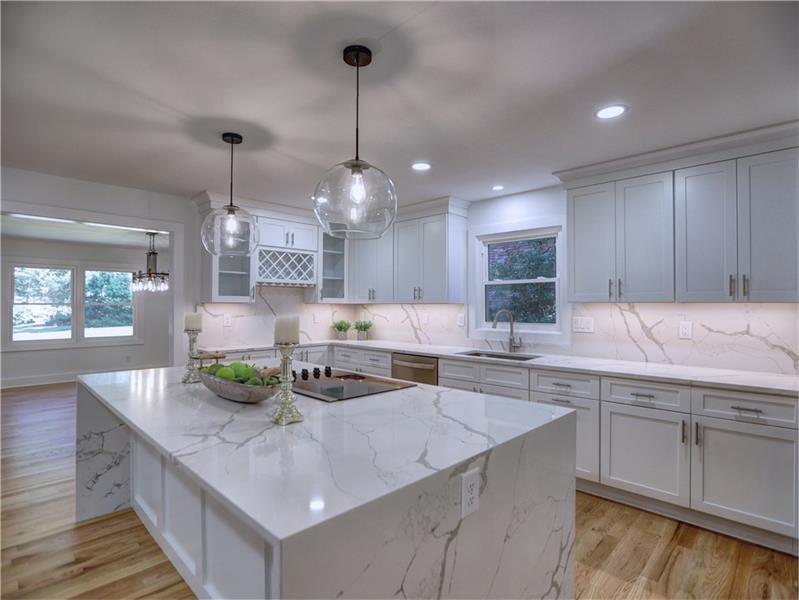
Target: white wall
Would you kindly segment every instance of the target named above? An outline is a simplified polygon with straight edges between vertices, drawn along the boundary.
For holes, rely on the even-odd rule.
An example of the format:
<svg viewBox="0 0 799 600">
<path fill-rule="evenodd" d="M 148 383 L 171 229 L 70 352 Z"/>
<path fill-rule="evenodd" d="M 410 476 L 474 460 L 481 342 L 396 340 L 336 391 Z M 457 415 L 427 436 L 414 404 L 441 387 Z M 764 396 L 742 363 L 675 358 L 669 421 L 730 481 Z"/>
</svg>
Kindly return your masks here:
<svg viewBox="0 0 799 600">
<path fill-rule="evenodd" d="M 4 387 L 73 380 L 77 374 L 128 369 L 164 366 L 170 362 L 170 346 L 169 325 L 172 301 L 171 294 L 139 294 L 136 300 L 139 310 L 138 334 L 141 341 L 133 344 L 63 349 L 31 350 L 9 350 L 5 331 L 2 340 L 2 364 L 0 368 L 0 379 Z M 143 265 L 146 250 L 112 246 L 11 238 L 3 236 L 1 249 L 4 262 L 16 259 L 46 259 L 58 261 L 75 261 L 125 265 Z M 169 253 L 161 251 L 159 255 L 159 267 L 170 269 Z M 3 310 L 11 310 L 4 305 Z"/>
<path fill-rule="evenodd" d="M 746 304 L 613 303 L 609 304 L 574 304 L 569 307 L 573 315 L 594 317 L 595 334 L 571 333 L 559 344 L 526 343 L 522 350 L 661 363 L 667 363 L 784 373 L 799 373 L 799 304 Z M 461 305 L 376 305 L 359 307 L 359 318 L 370 318 L 375 324 L 371 337 L 428 344 L 459 345 L 501 350 L 506 348 L 505 341 L 470 338 L 468 328 L 457 326 L 457 315 L 468 310 Z M 555 222 L 563 225 L 566 236 L 566 192 L 561 186 L 472 203 L 468 214 L 470 233 L 499 224 L 510 224 L 517 229 L 519 220 L 549 228 Z M 693 340 L 681 340 L 678 335 L 679 321 L 693 321 Z M 565 251 L 560 258 L 565 267 Z M 561 281 L 561 289 L 565 291 L 565 281 Z"/>
</svg>

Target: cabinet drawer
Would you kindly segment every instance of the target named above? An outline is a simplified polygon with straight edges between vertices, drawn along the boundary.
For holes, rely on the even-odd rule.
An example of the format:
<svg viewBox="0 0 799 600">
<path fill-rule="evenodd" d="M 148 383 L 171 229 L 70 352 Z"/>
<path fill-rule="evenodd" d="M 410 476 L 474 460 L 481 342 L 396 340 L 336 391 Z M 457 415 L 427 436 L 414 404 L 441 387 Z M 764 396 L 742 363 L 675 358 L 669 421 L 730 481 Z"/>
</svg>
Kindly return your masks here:
<svg viewBox="0 0 799 600">
<path fill-rule="evenodd" d="M 539 370 L 533 369 L 530 374 L 532 378 L 530 389 L 534 391 L 545 393 L 598 399 L 600 394 L 600 377 L 593 375 L 567 372 Z"/>
<path fill-rule="evenodd" d="M 511 387 L 495 385 L 480 384 L 478 389 L 481 393 L 507 397 L 522 400 L 529 401 L 529 391 L 526 389 L 522 389 Z"/>
<path fill-rule="evenodd" d="M 390 368 L 375 367 L 368 364 L 358 368 L 359 372 L 377 376 L 382 377 L 391 378 L 391 372 Z"/>
<path fill-rule="evenodd" d="M 335 365 L 338 366 L 344 363 L 349 363 L 359 365 L 362 361 L 362 351 L 339 347 L 334 347 L 334 357 Z"/>
<path fill-rule="evenodd" d="M 444 378 L 457 379 L 476 382 L 480 380 L 480 364 L 476 362 L 465 362 L 446 360 L 439 360 L 439 377 Z"/>
<path fill-rule="evenodd" d="M 531 392 L 531 400 L 538 403 L 555 405 L 576 410 L 577 415 L 576 476 L 587 480 L 599 481 L 600 473 L 599 458 L 600 454 L 599 449 L 600 402 L 594 399 L 588 399 L 536 392 Z"/>
<path fill-rule="evenodd" d="M 679 412 L 690 413 L 691 407 L 690 387 L 632 380 L 609 378 L 602 377 L 602 391 L 601 396 L 602 400 L 652 408 L 671 410 Z"/>
<path fill-rule="evenodd" d="M 478 392 L 478 385 L 475 383 L 457 379 L 439 377 L 438 386 L 460 390 Z"/>
<path fill-rule="evenodd" d="M 526 391 L 529 389 L 529 369 L 490 364 L 482 364 L 480 370 L 480 381 L 483 387 L 498 385 L 504 387 L 510 387 L 522 389 Z"/>
<path fill-rule="evenodd" d="M 796 398 L 772 395 L 748 393 L 706 388 L 693 388 L 691 393 L 693 414 L 711 417 L 768 425 L 773 425 L 797 429 L 799 403 Z"/>
<path fill-rule="evenodd" d="M 391 365 L 390 354 L 382 352 L 368 351 L 363 351 L 362 356 L 362 362 L 365 367 L 387 369 L 390 371 Z"/>
</svg>

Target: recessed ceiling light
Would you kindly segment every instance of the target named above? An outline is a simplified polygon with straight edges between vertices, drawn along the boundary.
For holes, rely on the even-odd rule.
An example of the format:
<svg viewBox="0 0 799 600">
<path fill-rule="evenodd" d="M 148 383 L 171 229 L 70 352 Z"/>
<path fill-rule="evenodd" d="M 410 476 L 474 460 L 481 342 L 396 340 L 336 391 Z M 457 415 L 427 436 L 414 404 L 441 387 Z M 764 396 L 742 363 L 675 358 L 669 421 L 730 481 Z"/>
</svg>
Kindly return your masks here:
<svg viewBox="0 0 799 600">
<path fill-rule="evenodd" d="M 620 104 L 614 104 L 602 108 L 596 111 L 595 116 L 600 119 L 612 119 L 618 117 L 627 112 L 628 108 L 627 106 Z"/>
<path fill-rule="evenodd" d="M 492 188 L 493 191 L 500 191 L 504 190 L 504 186 L 502 185 L 494 185 Z"/>
<path fill-rule="evenodd" d="M 62 223 L 76 223 L 76 221 L 72 220 L 44 216 L 23 214 L 15 213 L 10 213 L 9 216 L 21 219 L 25 219 L 42 221 Z"/>
<path fill-rule="evenodd" d="M 411 164 L 412 169 L 416 171 L 427 171 L 431 169 L 431 163 L 424 161 L 418 161 Z"/>
</svg>

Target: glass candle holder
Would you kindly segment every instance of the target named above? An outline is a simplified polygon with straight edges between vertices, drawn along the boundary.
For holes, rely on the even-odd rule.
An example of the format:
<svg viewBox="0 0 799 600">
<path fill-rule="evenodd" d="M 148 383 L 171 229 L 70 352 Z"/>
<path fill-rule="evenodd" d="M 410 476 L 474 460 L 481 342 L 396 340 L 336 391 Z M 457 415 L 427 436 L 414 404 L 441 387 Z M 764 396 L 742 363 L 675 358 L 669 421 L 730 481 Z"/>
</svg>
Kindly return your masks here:
<svg viewBox="0 0 799 600">
<path fill-rule="evenodd" d="M 186 371 L 182 379 L 182 383 L 186 384 L 197 383 L 201 381 L 198 374 L 199 364 L 197 353 L 197 337 L 201 330 L 192 330 L 186 329 L 185 332 L 188 336 L 189 342 L 188 359 Z"/>
<path fill-rule="evenodd" d="M 279 394 L 280 402 L 276 411 L 272 418 L 273 423 L 283 426 L 302 421 L 304 417 L 296 407 L 294 394 L 292 390 L 293 379 L 292 370 L 292 357 L 297 344 L 274 344 L 281 355 L 281 372 L 280 381 L 281 389 Z"/>
</svg>

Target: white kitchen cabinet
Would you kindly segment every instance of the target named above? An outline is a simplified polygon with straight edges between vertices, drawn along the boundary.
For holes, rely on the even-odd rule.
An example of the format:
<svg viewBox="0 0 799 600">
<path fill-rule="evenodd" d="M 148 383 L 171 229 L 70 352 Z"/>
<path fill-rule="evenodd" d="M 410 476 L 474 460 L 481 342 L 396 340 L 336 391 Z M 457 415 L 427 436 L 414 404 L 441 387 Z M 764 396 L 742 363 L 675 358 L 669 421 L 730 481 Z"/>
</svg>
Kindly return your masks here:
<svg viewBox="0 0 799 600">
<path fill-rule="evenodd" d="M 602 401 L 600 425 L 601 434 L 600 455 L 601 461 L 600 480 L 603 484 L 685 507 L 690 504 L 690 416 L 670 411 L 639 407 Z"/>
<path fill-rule="evenodd" d="M 727 419 L 764 425 L 770 425 L 795 429 L 799 426 L 799 405 L 795 396 L 786 396 L 737 391 L 724 389 L 706 388 L 693 386 L 691 390 L 692 402 L 692 414 L 696 416 L 703 416 Z"/>
<path fill-rule="evenodd" d="M 687 413 L 691 413 L 691 387 L 665 383 L 608 377 L 601 377 L 601 400 L 606 401 Z"/>
<path fill-rule="evenodd" d="M 797 460 L 797 430 L 706 417 L 694 416 L 694 442 L 691 467 L 691 508 L 784 535 L 797 537 L 797 478 L 799 471 Z"/>
<path fill-rule="evenodd" d="M 673 176 L 671 172 L 617 181 L 615 185 L 615 198 L 616 296 L 619 301 L 640 302 L 674 301 L 674 213 Z"/>
<path fill-rule="evenodd" d="M 572 397 L 580 397 L 598 400 L 600 396 L 600 377 L 596 375 L 576 372 L 556 371 L 533 369 L 530 373 L 530 390 L 547 394 L 564 395 Z"/>
<path fill-rule="evenodd" d="M 337 346 L 333 348 L 334 362 L 334 367 L 386 377 L 391 377 L 391 353 L 382 351 L 357 349 Z"/>
<path fill-rule="evenodd" d="M 456 379 L 439 377 L 438 385 L 442 387 L 487 394 L 501 396 L 528 401 L 529 399 L 529 392 L 525 389 L 521 389 L 497 385 L 482 384 L 482 383 Z"/>
<path fill-rule="evenodd" d="M 531 401 L 574 409 L 577 414 L 577 424 L 576 473 L 577 477 L 593 481 L 600 481 L 600 446 L 599 442 L 600 436 L 600 404 L 598 400 L 580 398 L 537 392 L 531 392 Z"/>
<path fill-rule="evenodd" d="M 737 277 L 737 216 L 736 163 L 732 160 L 675 171 L 675 248 L 676 300 L 682 302 L 730 302 L 735 300 L 735 288 Z"/>
<path fill-rule="evenodd" d="M 529 390 L 529 369 L 524 367 L 517 367 L 472 361 L 460 361 L 445 359 L 439 359 L 439 378 L 454 379 L 471 382 L 483 387 L 495 385 L 525 390 Z"/>
<path fill-rule="evenodd" d="M 318 228 L 314 225 L 266 217 L 258 217 L 258 222 L 260 237 L 260 245 L 301 250 L 316 251 L 318 247 Z"/>
<path fill-rule="evenodd" d="M 381 237 L 377 239 L 361 240 L 351 240 L 349 248 L 350 272 L 349 300 L 366 303 L 375 302 L 394 302 L 394 231 L 393 226 Z"/>
<path fill-rule="evenodd" d="M 201 283 L 201 292 L 202 302 L 215 303 L 251 303 L 255 301 L 255 286 L 257 271 L 257 251 L 251 256 L 235 256 L 231 255 L 213 256 L 203 250 L 201 261 L 202 270 Z"/>
<path fill-rule="evenodd" d="M 615 300 L 616 260 L 615 235 L 615 187 L 613 183 L 603 184 L 569 190 L 567 197 L 567 232 L 569 248 L 568 255 L 568 300 L 574 302 L 607 302 Z"/>
<path fill-rule="evenodd" d="M 396 302 L 451 303 L 465 303 L 466 296 L 466 218 L 452 214 L 439 214 L 397 222 L 394 231 L 395 240 L 394 261 L 396 270 L 395 275 L 394 298 Z"/>
<path fill-rule="evenodd" d="M 737 163 L 738 189 L 738 270 L 740 277 L 739 297 L 742 301 L 763 302 L 798 302 L 799 297 L 799 149 L 795 148 L 739 159 Z"/>
<path fill-rule="evenodd" d="M 317 365 L 329 365 L 329 346 L 311 346 L 309 347 L 298 347 L 294 353 L 294 359 L 303 362 L 305 362 Z"/>
</svg>

